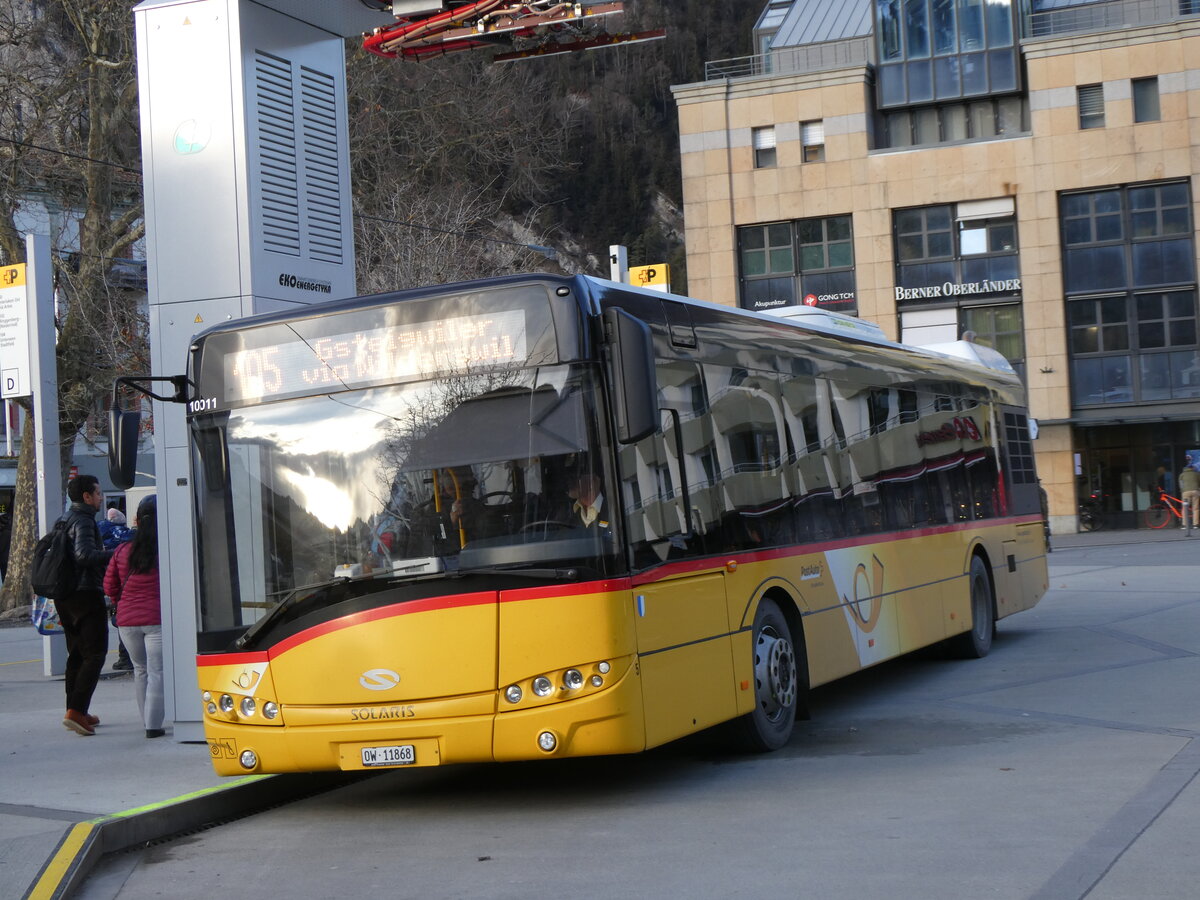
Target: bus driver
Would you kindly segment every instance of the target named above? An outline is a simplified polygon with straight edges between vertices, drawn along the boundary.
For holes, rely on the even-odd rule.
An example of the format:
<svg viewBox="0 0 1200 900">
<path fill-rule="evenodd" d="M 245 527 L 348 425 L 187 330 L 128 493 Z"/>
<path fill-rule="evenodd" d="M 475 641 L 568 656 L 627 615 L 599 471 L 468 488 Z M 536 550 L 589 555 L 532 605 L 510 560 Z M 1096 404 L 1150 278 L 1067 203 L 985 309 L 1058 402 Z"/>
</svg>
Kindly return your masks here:
<svg viewBox="0 0 1200 900">
<path fill-rule="evenodd" d="M 584 528 L 597 527 L 607 530 L 610 526 L 609 513 L 604 495 L 600 492 L 601 480 L 592 474 L 584 473 L 576 476 L 571 482 L 568 488 L 568 496 L 573 502 L 569 517 L 571 524 L 582 524 Z"/>
</svg>

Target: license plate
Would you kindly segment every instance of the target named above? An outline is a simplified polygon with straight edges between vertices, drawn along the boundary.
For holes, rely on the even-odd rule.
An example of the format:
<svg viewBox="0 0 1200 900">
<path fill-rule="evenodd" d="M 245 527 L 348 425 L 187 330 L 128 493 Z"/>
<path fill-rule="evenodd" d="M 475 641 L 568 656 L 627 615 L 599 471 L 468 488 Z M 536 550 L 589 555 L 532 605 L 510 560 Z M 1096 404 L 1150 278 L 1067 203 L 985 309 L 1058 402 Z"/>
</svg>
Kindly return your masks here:
<svg viewBox="0 0 1200 900">
<path fill-rule="evenodd" d="M 415 745 L 410 744 L 406 745 L 398 745 L 361 748 L 361 762 L 364 767 L 412 765 L 416 763 Z"/>
</svg>

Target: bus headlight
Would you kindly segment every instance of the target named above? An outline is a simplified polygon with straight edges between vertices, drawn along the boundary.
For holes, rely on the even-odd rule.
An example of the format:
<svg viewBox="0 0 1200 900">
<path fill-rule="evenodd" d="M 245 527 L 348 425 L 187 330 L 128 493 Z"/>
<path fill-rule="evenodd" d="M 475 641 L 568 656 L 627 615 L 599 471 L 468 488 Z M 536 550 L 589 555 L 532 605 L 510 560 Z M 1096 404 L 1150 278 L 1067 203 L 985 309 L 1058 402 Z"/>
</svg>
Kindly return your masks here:
<svg viewBox="0 0 1200 900">
<path fill-rule="evenodd" d="M 248 749 L 242 752 L 239 757 L 240 764 L 246 769 L 254 769 L 258 763 L 256 752 Z"/>
<path fill-rule="evenodd" d="M 219 701 L 219 707 L 222 712 L 227 714 L 232 712 L 234 708 L 234 701 L 231 695 L 227 694 L 222 694 Z"/>
<path fill-rule="evenodd" d="M 598 672 L 602 675 L 607 674 L 611 668 L 610 663 L 606 662 L 600 662 L 597 667 Z"/>
<path fill-rule="evenodd" d="M 549 678 L 545 676 L 539 676 L 533 680 L 533 692 L 539 697 L 546 697 L 551 695 L 554 689 L 553 684 Z"/>
<path fill-rule="evenodd" d="M 263 704 L 262 712 L 265 719 L 272 720 L 278 717 L 279 711 L 278 705 L 272 701 L 268 701 Z"/>
<path fill-rule="evenodd" d="M 553 732 L 545 731 L 538 735 L 537 742 L 540 749 L 546 752 L 553 752 L 557 746 L 557 737 Z"/>
<path fill-rule="evenodd" d="M 239 706 L 241 715 L 248 718 L 255 715 L 257 708 L 254 698 L 250 697 L 243 697 Z"/>
<path fill-rule="evenodd" d="M 523 697 L 523 692 L 520 686 L 515 684 L 509 686 L 505 692 L 505 698 L 509 703 L 516 704 L 520 702 Z"/>
<path fill-rule="evenodd" d="M 584 680 L 582 673 L 577 669 L 568 669 L 564 674 L 564 686 L 569 690 L 577 690 L 583 686 Z"/>
</svg>

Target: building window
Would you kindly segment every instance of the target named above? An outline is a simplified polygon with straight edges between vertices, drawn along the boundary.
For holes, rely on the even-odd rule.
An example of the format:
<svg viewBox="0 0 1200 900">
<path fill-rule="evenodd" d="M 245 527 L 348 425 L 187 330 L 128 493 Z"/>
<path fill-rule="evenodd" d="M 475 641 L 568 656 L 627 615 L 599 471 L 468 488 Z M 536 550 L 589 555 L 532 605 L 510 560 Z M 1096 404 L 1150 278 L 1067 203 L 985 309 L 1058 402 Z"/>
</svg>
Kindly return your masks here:
<svg viewBox="0 0 1200 900">
<path fill-rule="evenodd" d="M 1060 197 L 1064 251 L 1064 282 L 1067 298 L 1072 400 L 1075 406 L 1188 399 L 1200 396 L 1200 336 L 1197 323 L 1195 258 L 1193 249 L 1190 187 L 1187 182 L 1164 182 L 1069 194 Z"/>
<path fill-rule="evenodd" d="M 1009 253 L 1017 251 L 1016 224 L 1012 216 L 1001 219 L 965 220 L 959 222 L 959 256 L 975 256 L 999 253 Z"/>
<path fill-rule="evenodd" d="M 851 235 L 851 217 L 846 216 L 810 219 L 797 222 L 797 237 L 799 246 L 801 271 L 808 272 L 826 271 L 832 269 L 853 267 L 853 249 Z"/>
<path fill-rule="evenodd" d="M 1020 305 L 1010 303 L 1005 305 L 968 307 L 959 310 L 962 334 L 973 333 L 975 342 L 993 349 L 1002 354 L 1024 379 L 1024 354 L 1022 309 Z"/>
<path fill-rule="evenodd" d="M 756 277 L 794 274 L 795 269 L 791 226 L 788 222 L 739 229 L 743 277 Z"/>
<path fill-rule="evenodd" d="M 823 120 L 801 122 L 802 159 L 804 163 L 824 161 L 825 157 L 825 137 Z"/>
<path fill-rule="evenodd" d="M 971 331 L 978 343 L 998 350 L 1023 375 L 1024 355 L 1019 247 L 1015 203 L 1010 196 L 983 200 L 894 211 L 894 225 L 896 252 L 896 305 L 901 314 L 901 332 L 904 342 L 924 344 L 952 341 Z"/>
<path fill-rule="evenodd" d="M 899 211 L 895 215 L 895 227 L 897 243 L 897 258 L 902 263 L 951 258 L 953 254 L 952 226 L 952 212 L 950 206 L 932 206 Z"/>
<path fill-rule="evenodd" d="M 797 304 L 802 296 L 805 304 L 852 314 L 857 312 L 855 285 L 852 219 L 850 214 L 738 228 L 738 238 L 741 286 L 740 303 L 743 308 L 764 310 Z"/>
<path fill-rule="evenodd" d="M 1017 92 L 1020 87 L 1017 45 L 1014 39 L 1015 10 L 1011 0 L 932 0 L 876 0 L 875 7 L 877 52 L 880 63 L 877 72 L 877 99 L 881 108 Z"/>
<path fill-rule="evenodd" d="M 1068 306 L 1072 375 L 1072 399 L 1076 406 L 1186 399 L 1200 397 L 1200 362 L 1195 289 L 1070 300 Z"/>
<path fill-rule="evenodd" d="M 1079 85 L 1077 91 L 1077 98 L 1079 118 L 1079 128 L 1084 129 L 1101 128 L 1105 126 L 1105 114 L 1103 88 L 1103 84 Z"/>
<path fill-rule="evenodd" d="M 1067 294 L 1106 293 L 1140 288 L 1193 284 L 1195 280 L 1195 256 L 1191 238 L 1190 188 L 1187 182 L 1168 182 L 1061 195 L 1060 204 L 1064 251 L 1064 283 Z"/>
<path fill-rule="evenodd" d="M 1133 240 L 1159 238 L 1190 233 L 1190 200 L 1187 185 L 1182 182 L 1163 185 L 1149 185 L 1130 188 L 1128 192 L 1131 224 L 1130 232 Z"/>
<path fill-rule="evenodd" d="M 886 148 L 991 139 L 1027 134 L 1030 130 L 1027 98 L 1019 96 L 1006 96 L 961 103 L 940 104 L 913 109 L 884 111 L 880 116 L 879 147 Z"/>
<path fill-rule="evenodd" d="M 738 228 L 739 251 L 742 287 L 742 305 L 752 310 L 795 305 L 795 275 L 794 240 L 791 222 Z"/>
<path fill-rule="evenodd" d="M 1161 117 L 1160 111 L 1158 77 L 1132 79 L 1132 92 L 1134 116 L 1134 122 L 1139 123 L 1153 121 L 1159 121 Z"/>
<path fill-rule="evenodd" d="M 752 134 L 755 168 L 771 168 L 776 166 L 776 138 L 774 125 L 752 129 Z"/>
</svg>

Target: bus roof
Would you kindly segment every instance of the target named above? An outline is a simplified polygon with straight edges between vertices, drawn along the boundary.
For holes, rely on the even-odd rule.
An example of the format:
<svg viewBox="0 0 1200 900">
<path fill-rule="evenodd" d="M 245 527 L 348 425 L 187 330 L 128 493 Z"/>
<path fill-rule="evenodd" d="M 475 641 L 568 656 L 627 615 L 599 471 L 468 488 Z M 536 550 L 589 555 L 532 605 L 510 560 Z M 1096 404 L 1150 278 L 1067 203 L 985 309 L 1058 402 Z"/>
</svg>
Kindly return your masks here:
<svg viewBox="0 0 1200 900">
<path fill-rule="evenodd" d="M 871 321 L 825 309 L 803 305 L 781 307 L 759 311 L 719 304 L 682 295 L 665 293 L 651 289 L 589 276 L 577 276 L 583 279 L 657 298 L 754 318 L 765 321 L 784 321 L 807 331 L 843 337 L 926 356 L 964 362 L 1016 379 L 1018 375 L 1006 358 L 997 351 L 974 342 L 958 341 L 921 346 L 897 342 L 888 338 L 880 326 Z"/>
</svg>

